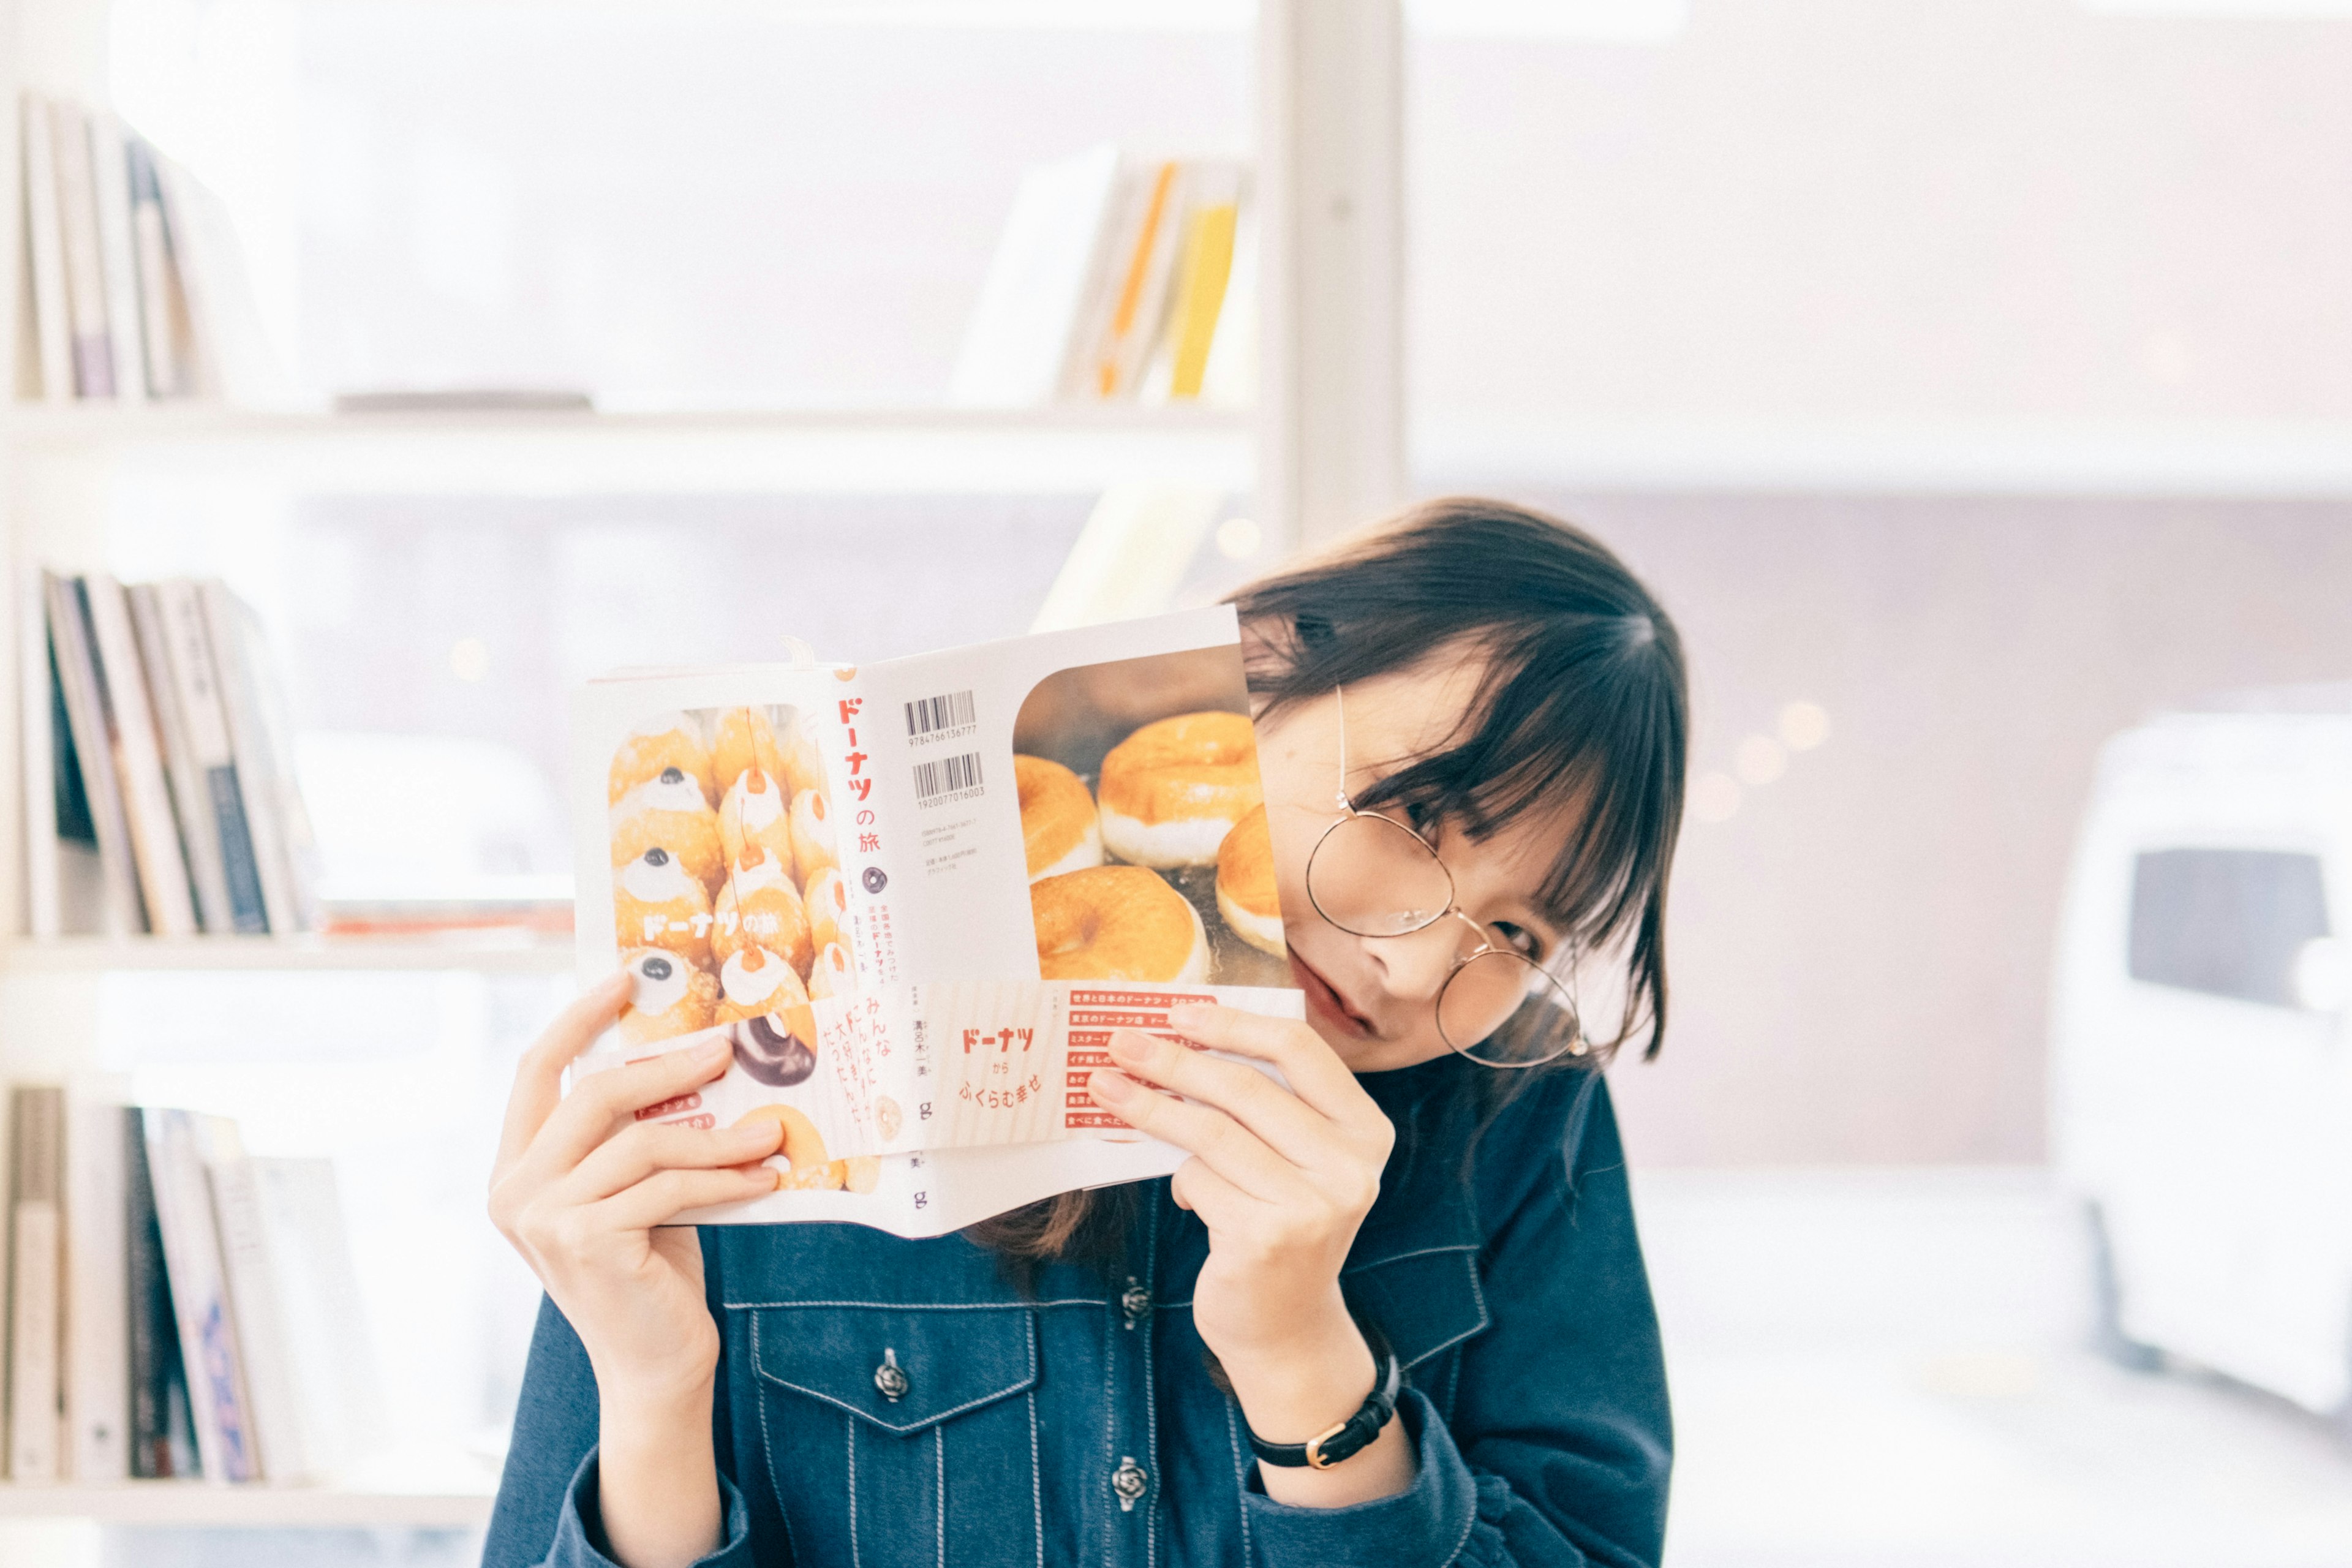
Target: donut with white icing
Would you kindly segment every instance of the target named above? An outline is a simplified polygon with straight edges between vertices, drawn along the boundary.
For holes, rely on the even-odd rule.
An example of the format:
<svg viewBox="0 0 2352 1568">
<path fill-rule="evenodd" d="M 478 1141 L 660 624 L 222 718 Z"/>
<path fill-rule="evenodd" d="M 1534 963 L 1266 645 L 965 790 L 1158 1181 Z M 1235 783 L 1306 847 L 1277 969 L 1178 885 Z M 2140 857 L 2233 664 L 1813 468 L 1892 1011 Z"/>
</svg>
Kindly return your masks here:
<svg viewBox="0 0 2352 1568">
<path fill-rule="evenodd" d="M 773 773 L 757 767 L 746 770 L 726 791 L 719 810 L 718 828 L 726 858 L 731 861 L 741 856 L 747 846 L 757 845 L 770 849 L 784 868 L 792 867 L 792 842 L 788 822 L 789 802 Z"/>
<path fill-rule="evenodd" d="M 611 851 L 614 866 L 624 866 L 656 846 L 667 850 L 708 890 L 715 887 L 724 871 L 727 855 L 722 844 L 719 815 L 704 801 L 699 785 L 675 765 L 632 789 L 610 811 Z"/>
<path fill-rule="evenodd" d="M 749 945 L 763 947 L 783 958 L 801 977 L 808 973 L 815 947 L 801 900 L 773 853 L 754 844 L 733 861 L 713 903 L 712 951 L 721 963 Z"/>
<path fill-rule="evenodd" d="M 712 1026 L 719 984 L 708 973 L 666 949 L 649 948 L 629 952 L 625 966 L 631 978 L 630 995 L 620 1015 L 619 1026 L 624 1040 L 630 1045 L 648 1045 Z"/>
<path fill-rule="evenodd" d="M 654 714 L 637 724 L 615 750 L 608 771 L 608 803 L 616 805 L 632 790 L 674 767 L 694 781 L 704 797 L 703 805 L 714 807 L 719 797 L 711 754 L 700 721 L 692 713 L 674 710 Z"/>
<path fill-rule="evenodd" d="M 712 961 L 710 936 L 713 922 L 710 900 L 703 884 L 688 874 L 666 847 L 656 846 L 615 871 L 614 891 L 616 934 L 623 950 L 656 946 L 677 953 L 698 966 L 708 967 Z"/>
</svg>

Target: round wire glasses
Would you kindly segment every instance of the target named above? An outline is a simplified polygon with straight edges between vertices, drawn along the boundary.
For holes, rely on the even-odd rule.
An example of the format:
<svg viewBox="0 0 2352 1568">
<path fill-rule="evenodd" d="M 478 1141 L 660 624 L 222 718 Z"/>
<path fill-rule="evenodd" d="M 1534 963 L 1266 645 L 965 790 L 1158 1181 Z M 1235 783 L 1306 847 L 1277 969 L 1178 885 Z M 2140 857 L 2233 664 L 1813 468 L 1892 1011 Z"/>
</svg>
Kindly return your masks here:
<svg viewBox="0 0 2352 1568">
<path fill-rule="evenodd" d="M 1560 977 L 1501 940 L 1460 908 L 1451 873 L 1422 834 L 1385 815 L 1357 810 L 1347 793 L 1347 748 L 1343 700 L 1339 709 L 1340 782 L 1336 802 L 1341 815 L 1320 836 L 1307 861 L 1305 889 L 1317 912 L 1339 930 L 1363 937 L 1393 938 L 1422 931 L 1450 919 L 1465 930 L 1436 1002 L 1436 1021 L 1446 1045 L 1456 1052 L 1490 1068 L 1524 1068 L 1589 1050 L 1571 989 Z"/>
</svg>

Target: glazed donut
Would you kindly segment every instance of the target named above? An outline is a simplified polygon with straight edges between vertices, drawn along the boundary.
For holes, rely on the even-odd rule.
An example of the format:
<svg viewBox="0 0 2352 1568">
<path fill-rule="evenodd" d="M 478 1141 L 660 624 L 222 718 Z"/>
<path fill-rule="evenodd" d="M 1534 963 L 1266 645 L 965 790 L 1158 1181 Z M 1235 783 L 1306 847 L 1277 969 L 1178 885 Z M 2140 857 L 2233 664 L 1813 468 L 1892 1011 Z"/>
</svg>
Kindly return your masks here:
<svg viewBox="0 0 2352 1568">
<path fill-rule="evenodd" d="M 774 855 L 754 844 L 735 861 L 713 904 L 711 946 L 714 959 L 722 963 L 748 946 L 761 946 L 783 959 L 801 977 L 806 975 L 814 950 L 808 916 Z"/>
<path fill-rule="evenodd" d="M 698 966 L 707 967 L 711 961 L 711 905 L 702 883 L 687 875 L 668 850 L 656 845 L 622 868 L 615 875 L 614 891 L 616 933 L 622 948 L 660 947 L 677 954 Z"/>
<path fill-rule="evenodd" d="M 832 943 L 845 942 L 843 929 L 847 921 L 845 885 L 837 869 L 829 867 L 807 880 L 803 889 L 804 910 L 814 948 L 820 950 Z"/>
<path fill-rule="evenodd" d="M 824 868 L 837 866 L 834 829 L 827 799 L 822 791 L 803 788 L 793 799 L 788 824 L 793 856 L 798 878 L 804 885 Z"/>
<path fill-rule="evenodd" d="M 1215 888 L 1218 910 L 1229 928 L 1244 942 L 1276 957 L 1287 956 L 1266 810 L 1262 803 L 1241 819 L 1219 847 Z"/>
<path fill-rule="evenodd" d="M 676 710 L 656 714 L 635 727 L 614 753 L 608 774 L 608 804 L 617 804 L 632 790 L 674 766 L 694 780 L 705 796 L 704 805 L 714 806 L 719 797 L 710 753 L 698 720 L 691 713 Z"/>
<path fill-rule="evenodd" d="M 758 767 L 745 770 L 726 790 L 718 813 L 717 828 L 726 858 L 731 861 L 741 856 L 747 845 L 763 846 L 773 852 L 780 865 L 789 868 L 792 863 L 791 839 L 787 820 L 788 801 L 778 786 L 774 775 Z"/>
<path fill-rule="evenodd" d="M 780 752 L 776 766 L 788 795 L 795 796 L 803 790 L 824 791 L 825 784 L 822 757 L 803 719 L 797 713 L 787 710 L 786 721 L 776 730 Z"/>
<path fill-rule="evenodd" d="M 756 1017 L 779 1019 L 786 1031 L 814 1045 L 817 1031 L 806 992 L 800 978 L 781 956 L 753 945 L 740 950 L 721 967 L 718 982 L 719 994 L 712 1021 L 717 1026 L 738 1024 Z"/>
<path fill-rule="evenodd" d="M 1191 902 L 1155 872 L 1135 866 L 1105 866 L 1042 879 L 1030 887 L 1041 976 L 1046 980 L 1125 980 L 1148 983 L 1200 984 L 1207 978 L 1211 953 L 1203 924 Z"/>
<path fill-rule="evenodd" d="M 1232 826 L 1262 800 L 1253 730 L 1246 716 L 1221 710 L 1178 715 L 1145 725 L 1112 749 L 1103 761 L 1098 789 L 1102 839 L 1109 853 L 1132 864 L 1165 868 L 1210 864 Z"/>
<path fill-rule="evenodd" d="M 709 890 L 724 874 L 727 854 L 723 847 L 719 815 L 703 801 L 699 787 L 675 765 L 633 789 L 609 811 L 611 852 L 614 867 L 625 866 L 656 846 L 667 849 L 690 876 Z"/>
<path fill-rule="evenodd" d="M 1045 758 L 1016 753 L 1013 763 L 1029 881 L 1101 865 L 1103 858 L 1102 833 L 1094 798 L 1079 776 L 1062 764 Z"/>
<path fill-rule="evenodd" d="M 719 710 L 714 718 L 711 753 L 715 783 L 723 796 L 748 770 L 760 769 L 773 772 L 782 755 L 778 737 L 764 710 L 757 707 L 740 706 Z"/>
<path fill-rule="evenodd" d="M 781 1189 L 839 1186 L 839 1181 L 826 1179 L 831 1174 L 824 1140 L 814 1123 L 803 1111 L 785 1104 L 772 1103 L 755 1107 L 738 1119 L 732 1125 L 744 1126 L 764 1120 L 780 1123 L 783 1130 L 782 1147 L 771 1159 L 782 1159 L 790 1168 L 790 1173 L 778 1183 Z"/>
<path fill-rule="evenodd" d="M 719 986 L 708 973 L 666 950 L 652 948 L 629 952 L 625 965 L 631 978 L 631 991 L 618 1019 L 622 1038 L 630 1045 L 647 1045 L 711 1026 Z"/>
<path fill-rule="evenodd" d="M 816 1000 L 852 994 L 856 991 L 856 980 L 855 965 L 845 948 L 837 942 L 820 948 L 813 963 L 808 984 L 809 994 Z"/>
</svg>

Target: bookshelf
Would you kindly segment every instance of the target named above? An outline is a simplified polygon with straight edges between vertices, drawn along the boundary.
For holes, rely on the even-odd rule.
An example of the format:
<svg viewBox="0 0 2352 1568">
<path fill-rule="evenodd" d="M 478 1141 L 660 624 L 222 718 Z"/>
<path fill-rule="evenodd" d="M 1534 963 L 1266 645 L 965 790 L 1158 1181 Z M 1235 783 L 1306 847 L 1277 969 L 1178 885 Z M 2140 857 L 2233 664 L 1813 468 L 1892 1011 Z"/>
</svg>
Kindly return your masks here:
<svg viewBox="0 0 2352 1568">
<path fill-rule="evenodd" d="M 1096 492 L 1140 481 L 1209 486 L 1252 497 L 1252 512 L 1277 548 L 1322 540 L 1402 498 L 1401 19 L 1397 0 L 1274 0 L 1210 8 L 1228 25 L 1255 27 L 1259 341 L 1256 399 L 1249 411 L 1123 406 L 999 412 L 931 408 L 638 409 L 343 414 L 182 404 L 117 408 L 20 403 L 13 395 L 27 345 L 17 309 L 25 249 L 17 101 L 28 90 L 101 104 L 107 99 L 110 0 L 0 0 L 0 548 L 13 581 L 28 565 L 104 568 L 112 489 L 122 479 L 261 469 L 275 482 L 395 494 L 439 489 L 489 495 L 572 495 L 668 485 L 699 493 L 866 490 Z M 570 940 L 468 933 L 440 937 L 195 938 L 26 936 L 16 679 L 0 680 L 0 1083 L 94 1067 L 98 987 L 110 975 L 149 973 L 562 975 L 573 965 Z M 308 1487 L 183 1482 L 0 1487 L 0 1559 L 12 1558 L 10 1531 L 41 1520 L 142 1526 L 473 1528 L 488 1519 L 488 1470 L 452 1453 L 417 1474 Z M 880 7 L 897 26 L 985 21 L 988 8 Z M 1093 7 L 1010 5 L 1019 25 L 1097 25 Z M 19 647 L 18 604 L 0 595 L 0 649 Z M 1200 7 L 1160 7 L 1161 25 L 1180 26 Z M 417 6 L 420 28 L 444 12 Z"/>
</svg>

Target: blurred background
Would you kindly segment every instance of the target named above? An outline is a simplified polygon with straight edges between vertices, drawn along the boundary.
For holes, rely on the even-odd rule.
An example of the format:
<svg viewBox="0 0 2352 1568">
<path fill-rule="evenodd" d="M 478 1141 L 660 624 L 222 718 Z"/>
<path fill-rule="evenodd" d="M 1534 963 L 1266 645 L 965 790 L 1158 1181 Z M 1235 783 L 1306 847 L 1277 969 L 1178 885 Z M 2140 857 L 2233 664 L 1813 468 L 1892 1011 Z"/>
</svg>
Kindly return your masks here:
<svg viewBox="0 0 2352 1568">
<path fill-rule="evenodd" d="M 1696 672 L 1693 791 L 1671 908 L 1675 1022 L 1661 1058 L 1612 1069 L 1670 1356 L 1679 1452 L 1666 1561 L 1677 1568 L 2313 1565 L 2351 1563 L 2352 1072 L 2326 915 L 2250 959 L 2262 984 L 2143 964 L 2149 852 L 2300 853 L 2335 897 L 2347 847 L 2334 683 L 2352 679 L 2352 5 L 2304 0 L 1430 0 L 1402 6 L 1389 81 L 1394 276 L 1343 285 L 1396 331 L 1383 370 L 1395 406 L 1337 398 L 1390 466 L 1360 495 L 1506 495 L 1569 517 L 1620 551 L 1678 619 Z M 799 5 L 268 0 L 14 1 L 22 60 L 102 60 L 99 81 L 26 71 L 11 86 L 104 98 L 213 189 L 235 221 L 274 379 L 216 410 L 20 411 L 4 447 L 19 565 L 61 552 L 131 577 L 219 574 L 257 605 L 281 661 L 331 900 L 481 889 L 564 898 L 566 693 L 614 664 L 770 658 L 789 634 L 856 661 L 1028 630 L 1110 492 L 1154 486 L 1200 499 L 1165 574 L 1167 603 L 1204 602 L 1343 521 L 1316 485 L 1315 321 L 1285 322 L 1270 269 L 1257 401 L 956 417 L 948 393 L 1024 173 L 1088 148 L 1248 160 L 1269 145 L 1265 18 L 1242 0 Z M 229 1110 L 264 1151 L 334 1155 L 399 1445 L 321 1516 L 14 1519 L 0 1540 L 60 1563 L 470 1562 L 514 1395 L 535 1288 L 479 1218 L 481 1178 L 512 1058 L 571 986 L 564 947 L 467 973 L 14 961 L 0 994 L 85 1020 L 93 1060 L 160 1101 Z M 2310 1156 L 2185 1242 L 2144 1201 L 2156 1168 L 2231 1173 L 2290 1122 L 2283 1103 L 2228 1100 L 2241 1043 L 2296 1058 Z M 2156 1278 L 2267 1274 L 2268 1248 L 2314 1263 L 2278 1276 L 2334 1359 L 2298 1383 L 2235 1352 L 2269 1305 L 2161 1302 Z M 584 397 L 579 416 L 365 415 L 337 397 L 524 390 Z M 2185 1057 L 2117 1058 L 2109 1026 L 2176 1003 Z M 2136 772 L 2102 748 L 2169 713 L 2213 721 Z M 2143 1103 L 2159 1077 L 2213 1124 Z"/>
</svg>

